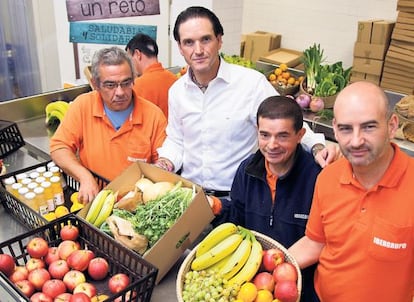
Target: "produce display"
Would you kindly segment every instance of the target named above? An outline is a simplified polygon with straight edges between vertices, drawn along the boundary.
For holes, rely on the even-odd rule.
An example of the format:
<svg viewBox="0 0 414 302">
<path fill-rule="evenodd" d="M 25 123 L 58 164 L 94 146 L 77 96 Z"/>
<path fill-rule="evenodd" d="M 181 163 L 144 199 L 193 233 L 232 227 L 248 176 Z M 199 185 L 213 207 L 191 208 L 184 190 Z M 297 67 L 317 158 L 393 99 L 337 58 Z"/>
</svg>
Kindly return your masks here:
<svg viewBox="0 0 414 302">
<path fill-rule="evenodd" d="M 341 61 L 331 64 L 322 64 L 326 60 L 323 56 L 323 50 L 320 45 L 315 43 L 303 52 L 303 61 L 305 73 L 305 78 L 301 84 L 301 93 L 297 99 L 302 108 L 309 108 L 311 111 L 316 112 L 323 110 L 325 108 L 333 108 L 333 102 L 327 104 L 327 97 L 334 96 L 346 86 L 348 85 L 352 68 L 352 67 L 345 69 L 344 68 Z"/>
<path fill-rule="evenodd" d="M 79 230 L 77 226 L 68 224 L 60 229 L 60 236 L 62 240 L 57 246 L 51 246 L 43 237 L 34 237 L 29 240 L 26 247 L 29 259 L 24 265 L 16 265 L 13 256 L 6 253 L 0 254 L 0 269 L 21 292 L 32 301 L 104 301 L 109 298 L 108 293 L 116 294 L 125 289 L 130 283 L 129 277 L 121 272 L 109 277 L 110 265 L 104 257 L 96 256 L 94 252 L 82 247 L 78 241 Z M 101 282 L 98 287 L 97 281 Z"/>
<path fill-rule="evenodd" d="M 253 61 L 249 60 L 237 55 L 229 55 L 222 53 L 220 53 L 220 55 L 225 61 L 229 63 L 243 66 L 249 68 L 256 69 L 256 65 Z"/>
<path fill-rule="evenodd" d="M 195 188 L 184 187 L 181 181 L 174 183 L 165 181 L 153 182 L 145 177 L 143 177 L 136 182 L 133 190 L 126 192 L 114 192 L 109 189 L 105 189 L 101 190 L 92 202 L 87 212 L 85 219 L 129 248 L 141 254 L 143 254 L 155 244 L 186 210 L 193 199 L 195 194 Z"/>
<path fill-rule="evenodd" d="M 197 301 L 211 301 L 262 302 L 267 301 L 290 302 L 296 302 L 299 296 L 297 267 L 288 261 L 283 251 L 277 248 L 264 248 L 254 232 L 240 226 L 227 222 L 216 227 L 200 242 L 188 257 L 189 262 L 185 261 L 183 265 L 186 270 L 180 269 L 183 275 L 177 282 L 182 282 L 182 288 L 181 297 L 184 302 Z"/>
<path fill-rule="evenodd" d="M 270 73 L 269 73 L 267 77 L 270 82 L 281 95 L 290 95 L 294 96 L 299 89 L 299 85 L 301 81 L 305 78 L 302 76 L 295 76 L 295 74 L 289 71 L 287 65 L 282 63 L 277 67 Z"/>
</svg>

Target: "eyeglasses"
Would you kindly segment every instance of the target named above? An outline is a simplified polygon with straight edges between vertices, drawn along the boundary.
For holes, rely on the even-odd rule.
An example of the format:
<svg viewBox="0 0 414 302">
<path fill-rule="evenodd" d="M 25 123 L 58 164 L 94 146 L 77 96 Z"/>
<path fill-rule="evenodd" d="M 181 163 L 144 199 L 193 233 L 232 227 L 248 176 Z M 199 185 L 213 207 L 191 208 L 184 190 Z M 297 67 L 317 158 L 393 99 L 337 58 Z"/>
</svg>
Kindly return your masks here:
<svg viewBox="0 0 414 302">
<path fill-rule="evenodd" d="M 122 90 L 123 89 L 128 88 L 132 85 L 133 81 L 134 80 L 130 78 L 120 82 L 115 82 L 107 81 L 102 83 L 102 87 L 109 90 L 113 90 L 119 87 L 117 86 L 120 86 Z"/>
</svg>

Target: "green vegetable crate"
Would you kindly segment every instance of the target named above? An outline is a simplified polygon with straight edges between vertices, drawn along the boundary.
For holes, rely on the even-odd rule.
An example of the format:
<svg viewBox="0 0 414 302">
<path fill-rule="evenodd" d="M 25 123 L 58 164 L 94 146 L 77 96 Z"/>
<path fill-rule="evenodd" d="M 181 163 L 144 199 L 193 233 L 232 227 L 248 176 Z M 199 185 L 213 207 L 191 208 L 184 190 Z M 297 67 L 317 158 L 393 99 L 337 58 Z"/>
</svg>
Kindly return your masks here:
<svg viewBox="0 0 414 302">
<path fill-rule="evenodd" d="M 9 192 L 6 188 L 4 181 L 8 178 L 13 177 L 17 182 L 17 175 L 24 173 L 28 173 L 35 170 L 40 167 L 44 167 L 46 170 L 49 169 L 48 165 L 50 161 L 46 161 L 17 171 L 12 173 L 8 173 L 0 177 L 0 200 L 7 213 L 11 215 L 23 225 L 29 229 L 37 228 L 48 223 L 48 221 L 34 209 L 20 200 Z M 80 183 L 70 176 L 62 172 L 62 176 L 66 184 L 64 191 L 65 204 L 69 209 L 71 205 L 70 195 L 74 192 L 79 190 Z M 101 188 L 108 184 L 109 181 L 94 173 L 93 174 L 98 184 Z"/>
<path fill-rule="evenodd" d="M 103 281 L 93 281 L 86 274 L 87 282 L 93 283 L 96 287 L 98 292 L 109 296 L 108 301 L 113 301 L 118 298 L 123 301 L 150 301 L 153 291 L 158 271 L 157 268 L 145 260 L 137 254 L 126 248 L 114 240 L 109 236 L 99 231 L 81 218 L 74 214 L 69 214 L 14 238 L 8 240 L 0 244 L 0 253 L 7 253 L 14 257 L 16 265 L 23 265 L 31 258 L 28 254 L 26 246 L 30 239 L 34 237 L 43 237 L 49 244 L 49 246 L 58 246 L 61 241 L 60 234 L 59 234 L 62 227 L 67 224 L 75 225 L 79 228 L 80 232 L 77 242 L 79 242 L 82 249 L 86 248 L 93 251 L 96 256 L 103 257 L 108 261 L 110 268 L 108 276 Z M 17 287 L 0 271 L 0 290 L 2 302 L 21 301 L 29 301 Z M 107 285 L 109 278 L 117 273 L 124 273 L 128 275 L 131 281 L 129 286 L 117 294 L 111 294 Z M 133 291 L 135 294 L 132 298 L 128 298 L 129 292 Z"/>
</svg>

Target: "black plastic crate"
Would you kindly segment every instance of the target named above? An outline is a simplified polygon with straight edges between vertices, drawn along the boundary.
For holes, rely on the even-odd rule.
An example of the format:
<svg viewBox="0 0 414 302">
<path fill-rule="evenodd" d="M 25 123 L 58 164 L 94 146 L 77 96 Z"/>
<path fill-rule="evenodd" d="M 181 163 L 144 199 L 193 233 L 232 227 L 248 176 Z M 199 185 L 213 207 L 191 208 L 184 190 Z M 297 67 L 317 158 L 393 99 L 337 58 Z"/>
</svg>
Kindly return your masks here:
<svg viewBox="0 0 414 302">
<path fill-rule="evenodd" d="M 4 175 L 0 177 L 0 199 L 7 213 L 13 216 L 28 229 L 33 229 L 48 223 L 46 219 L 35 210 L 21 201 L 9 192 L 6 189 L 3 181 L 7 178 L 12 177 L 16 178 L 18 174 L 34 170 L 39 167 L 47 167 L 47 164 L 51 161 L 48 161 L 10 173 Z M 80 183 L 70 176 L 62 172 L 62 176 L 66 183 L 66 187 L 64 188 L 65 206 L 69 207 L 71 206 L 70 195 L 74 192 L 79 190 Z M 101 189 L 107 185 L 109 181 L 102 177 L 92 172 L 98 184 Z"/>
<path fill-rule="evenodd" d="M 8 240 L 0 244 L 0 253 L 6 253 L 12 255 L 15 259 L 16 265 L 25 265 L 30 258 L 28 254 L 26 246 L 30 239 L 34 237 L 43 237 L 49 244 L 49 246 L 58 246 L 61 241 L 59 233 L 63 225 L 69 224 L 76 225 L 79 229 L 80 233 L 77 240 L 80 244 L 82 249 L 86 248 L 93 251 L 96 256 L 104 257 L 108 261 L 110 268 L 108 277 L 101 281 L 93 281 L 85 274 L 87 281 L 93 283 L 100 294 L 107 294 L 110 298 L 106 301 L 112 301 L 120 296 L 123 301 L 150 301 L 158 272 L 157 268 L 148 262 L 136 253 L 117 242 L 113 238 L 102 232 L 88 223 L 80 217 L 74 214 L 69 214 L 24 234 Z M 3 290 L 1 301 L 30 301 L 23 294 L 4 274 L 0 272 L 0 286 Z M 125 273 L 130 277 L 131 283 L 126 289 L 115 295 L 111 294 L 107 286 L 107 282 L 110 276 L 120 272 Z M 131 291 L 136 294 L 132 299 L 127 299 L 127 295 Z"/>
<path fill-rule="evenodd" d="M 0 120 L 0 159 L 1 159 L 22 147 L 25 143 L 20 131 L 16 123 L 4 120 Z"/>
</svg>

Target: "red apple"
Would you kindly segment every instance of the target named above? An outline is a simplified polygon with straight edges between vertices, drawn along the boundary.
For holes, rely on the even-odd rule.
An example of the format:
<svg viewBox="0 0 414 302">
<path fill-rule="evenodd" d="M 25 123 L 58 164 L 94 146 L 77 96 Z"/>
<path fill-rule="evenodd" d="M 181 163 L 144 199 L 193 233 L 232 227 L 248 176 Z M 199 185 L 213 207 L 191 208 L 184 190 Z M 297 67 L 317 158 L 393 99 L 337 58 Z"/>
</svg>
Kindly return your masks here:
<svg viewBox="0 0 414 302">
<path fill-rule="evenodd" d="M 296 269 L 294 265 L 288 262 L 284 262 L 278 265 L 277 265 L 272 274 L 275 282 L 276 283 L 283 280 L 288 280 L 296 282 L 298 277 L 298 274 Z"/>
<path fill-rule="evenodd" d="M 268 272 L 260 272 L 254 277 L 253 282 L 255 285 L 257 289 L 257 290 L 264 289 L 271 291 L 275 290 L 274 289 L 275 283 L 272 274 Z"/>
<path fill-rule="evenodd" d="M 264 250 L 263 253 L 262 265 L 265 271 L 272 273 L 275 268 L 277 265 L 282 263 L 285 261 L 285 257 L 284 253 L 280 250 L 276 248 L 270 248 L 272 249 Z"/>
<path fill-rule="evenodd" d="M 55 302 L 69 302 L 72 295 L 71 293 L 63 293 L 59 295 L 52 301 Z"/>
<path fill-rule="evenodd" d="M 35 287 L 34 286 L 31 282 L 26 279 L 22 280 L 20 280 L 14 283 L 16 286 L 25 296 L 30 298 L 35 291 Z"/>
<path fill-rule="evenodd" d="M 274 289 L 274 298 L 284 302 L 294 302 L 297 300 L 298 296 L 298 289 L 296 283 L 296 282 L 288 280 L 284 280 L 277 282 Z"/>
<path fill-rule="evenodd" d="M 62 280 L 66 273 L 70 271 L 70 269 L 66 261 L 62 259 L 61 259 L 53 262 L 49 265 L 48 270 L 52 278 L 58 279 Z"/>
<path fill-rule="evenodd" d="M 108 262 L 105 258 L 101 257 L 96 257 L 91 260 L 88 267 L 88 273 L 91 278 L 95 280 L 100 280 L 104 279 L 107 275 L 109 271 L 109 264 Z"/>
<path fill-rule="evenodd" d="M 73 251 L 81 249 L 79 243 L 71 240 L 63 240 L 58 246 L 58 250 L 59 258 L 65 260 L 67 260 L 68 257 Z"/>
<path fill-rule="evenodd" d="M 47 265 L 49 265 L 53 262 L 60 259 L 59 256 L 58 251 L 58 247 L 49 247 L 48 252 L 44 259 L 44 260 Z"/>
<path fill-rule="evenodd" d="M 63 281 L 70 292 L 72 292 L 77 285 L 82 283 L 85 282 L 86 282 L 86 278 L 83 272 L 78 271 L 74 270 L 72 270 L 65 274 Z"/>
<path fill-rule="evenodd" d="M 34 237 L 28 242 L 27 247 L 27 251 L 32 258 L 41 258 L 47 255 L 49 246 L 47 241 L 44 238 L 40 237 Z"/>
<path fill-rule="evenodd" d="M 82 282 L 84 283 L 79 284 L 74 288 L 73 293 L 74 294 L 82 292 L 88 295 L 90 299 L 91 298 L 93 297 L 97 294 L 97 290 L 95 286 L 91 283 L 87 282 Z"/>
<path fill-rule="evenodd" d="M 91 298 L 86 294 L 82 292 L 78 292 L 80 293 L 73 294 L 70 299 L 69 302 L 91 302 Z"/>
<path fill-rule="evenodd" d="M 130 284 L 130 280 L 128 276 L 124 273 L 119 273 L 114 275 L 109 279 L 108 283 L 108 287 L 111 293 L 118 293 L 123 290 Z"/>
<path fill-rule="evenodd" d="M 7 254 L 0 254 L 0 271 L 2 272 L 8 277 L 12 274 L 15 269 L 15 264 L 14 259 L 11 255 Z"/>
<path fill-rule="evenodd" d="M 78 227 L 70 224 L 66 225 L 64 225 L 60 231 L 60 236 L 62 240 L 70 240 L 74 241 L 78 238 L 79 234 L 79 230 Z"/>
<path fill-rule="evenodd" d="M 80 271 L 85 271 L 88 267 L 89 263 L 95 256 L 95 255 L 93 251 L 84 249 L 79 249 L 81 250 L 76 250 L 71 253 L 67 258 L 67 262 L 70 268 L 73 269 Z"/>
<path fill-rule="evenodd" d="M 30 302 L 53 302 L 53 299 L 42 292 L 35 292 L 30 298 Z"/>
<path fill-rule="evenodd" d="M 36 258 L 30 258 L 26 264 L 26 269 L 30 272 L 35 269 L 40 268 L 44 268 L 46 267 L 45 263 L 42 259 Z"/>
<path fill-rule="evenodd" d="M 49 272 L 44 268 L 37 268 L 30 272 L 29 271 L 28 280 L 35 286 L 36 290 L 40 291 L 43 285 L 46 281 L 51 279 Z"/>
<path fill-rule="evenodd" d="M 25 266 L 16 266 L 14 271 L 9 277 L 10 280 L 14 283 L 21 280 L 26 280 L 28 277 L 29 272 Z"/>
<path fill-rule="evenodd" d="M 45 282 L 42 287 L 42 292 L 49 296 L 53 298 L 57 297 L 58 295 L 66 292 L 66 287 L 63 281 L 58 279 L 50 279 Z"/>
</svg>

